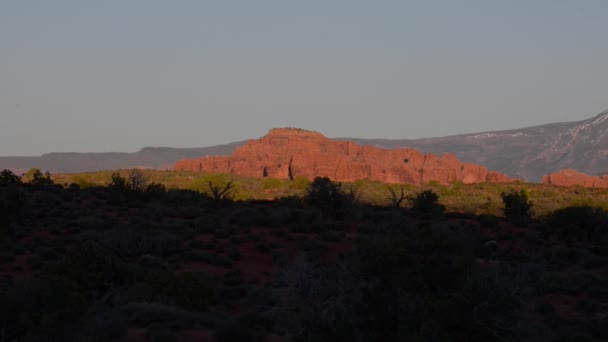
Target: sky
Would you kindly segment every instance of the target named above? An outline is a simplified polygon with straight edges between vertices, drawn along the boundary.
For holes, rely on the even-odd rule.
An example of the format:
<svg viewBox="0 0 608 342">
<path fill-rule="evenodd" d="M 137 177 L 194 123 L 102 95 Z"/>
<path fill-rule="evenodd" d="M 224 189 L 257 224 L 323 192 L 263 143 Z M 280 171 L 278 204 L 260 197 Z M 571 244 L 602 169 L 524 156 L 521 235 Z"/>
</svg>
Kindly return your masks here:
<svg viewBox="0 0 608 342">
<path fill-rule="evenodd" d="M 522 127 L 553 122 L 585 120 L 608 108 L 608 0 L 491 0 L 349 1 L 317 0 L 296 1 L 112 0 L 97 1 L 83 0 L 5 0 L 0 3 L 0 155 L 38 155 L 49 152 L 134 152 L 145 146 L 201 147 L 260 137 L 273 127 L 296 127 L 319 131 L 329 137 L 384 138 L 393 139 L 432 137 Z"/>
</svg>

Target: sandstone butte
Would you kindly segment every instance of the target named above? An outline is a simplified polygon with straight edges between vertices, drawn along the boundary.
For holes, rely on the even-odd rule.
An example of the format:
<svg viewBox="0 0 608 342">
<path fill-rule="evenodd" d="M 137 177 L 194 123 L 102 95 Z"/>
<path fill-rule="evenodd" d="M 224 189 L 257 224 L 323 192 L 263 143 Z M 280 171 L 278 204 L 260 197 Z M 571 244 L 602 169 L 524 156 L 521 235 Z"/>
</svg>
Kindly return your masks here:
<svg viewBox="0 0 608 342">
<path fill-rule="evenodd" d="M 565 169 L 544 176 L 542 182 L 545 184 L 563 186 L 580 186 L 592 188 L 608 188 L 608 176 L 593 176 L 571 169 Z"/>
<path fill-rule="evenodd" d="M 441 157 L 431 154 L 423 154 L 413 149 L 383 149 L 372 146 L 363 146 L 347 141 L 332 140 L 316 132 L 293 128 L 270 129 L 266 136 L 249 142 L 235 150 L 231 156 L 208 156 L 195 159 L 177 161 L 174 170 L 227 173 L 243 176 L 258 177 L 270 177 L 282 179 L 292 179 L 299 176 L 304 176 L 310 179 L 317 177 L 328 177 L 334 181 L 349 182 L 362 179 L 366 179 L 390 183 L 413 184 L 424 184 L 430 181 L 436 181 L 442 184 L 448 184 L 454 181 L 460 181 L 464 183 L 495 182 L 507 182 L 512 180 L 505 175 L 475 164 L 461 162 L 453 154 L 446 154 Z"/>
</svg>

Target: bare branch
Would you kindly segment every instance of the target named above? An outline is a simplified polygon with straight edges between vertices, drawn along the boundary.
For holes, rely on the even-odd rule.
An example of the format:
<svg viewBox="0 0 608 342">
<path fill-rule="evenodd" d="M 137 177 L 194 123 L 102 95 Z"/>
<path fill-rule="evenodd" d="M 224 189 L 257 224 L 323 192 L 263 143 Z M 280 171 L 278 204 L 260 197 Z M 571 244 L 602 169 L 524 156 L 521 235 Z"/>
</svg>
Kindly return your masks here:
<svg viewBox="0 0 608 342">
<path fill-rule="evenodd" d="M 397 191 L 394 187 L 390 186 L 389 185 L 388 189 L 390 193 L 391 197 L 389 197 L 389 200 L 391 200 L 392 206 L 395 207 L 400 207 L 402 202 L 406 199 L 406 198 L 405 192 L 403 186 L 399 186 L 399 194 Z"/>
</svg>

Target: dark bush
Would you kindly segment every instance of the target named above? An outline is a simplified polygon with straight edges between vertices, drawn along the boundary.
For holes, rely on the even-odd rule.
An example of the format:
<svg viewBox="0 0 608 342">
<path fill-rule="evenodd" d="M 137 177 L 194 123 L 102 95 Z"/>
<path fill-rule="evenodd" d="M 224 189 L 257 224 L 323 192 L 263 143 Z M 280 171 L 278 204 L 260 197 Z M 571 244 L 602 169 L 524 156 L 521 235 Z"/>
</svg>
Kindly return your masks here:
<svg viewBox="0 0 608 342">
<path fill-rule="evenodd" d="M 21 184 L 21 177 L 18 176 L 11 171 L 6 169 L 4 169 L 4 170 L 0 172 L 0 186 L 5 185 L 16 185 Z"/>
<path fill-rule="evenodd" d="M 12 281 L 7 287 L 0 289 L 0 318 L 1 336 L 4 341 L 67 341 L 71 340 L 75 330 L 79 325 L 86 308 L 84 299 L 73 285 L 59 278 L 20 278 Z"/>
<path fill-rule="evenodd" d="M 491 215 L 479 215 L 477 218 L 479 223 L 484 227 L 487 228 L 496 228 L 499 224 L 500 221 L 498 217 Z"/>
<path fill-rule="evenodd" d="M 141 282 L 130 287 L 125 296 L 125 301 L 129 303 L 146 302 L 173 305 L 189 310 L 198 311 L 204 311 L 217 302 L 215 288 L 209 280 L 201 275 L 190 273 L 176 275 L 171 272 L 160 271 L 150 274 Z"/>
<path fill-rule="evenodd" d="M 51 271 L 66 279 L 68 279 L 84 291 L 94 291 L 100 295 L 111 289 L 123 286 L 132 283 L 135 279 L 135 273 L 133 267 L 121 259 L 110 249 L 94 241 L 87 241 L 78 244 L 69 249 L 65 256 Z"/>
<path fill-rule="evenodd" d="M 426 190 L 419 193 L 414 196 L 408 196 L 407 199 L 411 207 L 411 210 L 416 214 L 428 218 L 441 216 L 445 211 L 445 207 L 439 203 L 439 197 L 436 193 L 431 190 Z"/>
<path fill-rule="evenodd" d="M 40 170 L 36 168 L 32 168 L 25 174 L 24 178 L 31 184 L 38 187 L 50 186 L 54 184 L 48 171 L 44 173 Z"/>
<path fill-rule="evenodd" d="M 0 236 L 4 234 L 11 233 L 9 230 L 11 223 L 19 214 L 23 209 L 26 202 L 26 196 L 23 190 L 18 185 L 10 184 L 5 185 L 0 183 Z"/>
<path fill-rule="evenodd" d="M 146 188 L 145 192 L 148 197 L 151 198 L 158 198 L 165 194 L 167 190 L 164 184 L 156 183 L 150 183 Z"/>
<path fill-rule="evenodd" d="M 350 209 L 352 209 L 356 201 L 356 195 L 353 189 L 347 190 L 343 189 L 343 185 L 341 183 L 333 182 L 327 177 L 316 177 L 308 189 L 303 201 L 307 204 L 320 209 L 325 215 L 340 219 L 347 217 Z"/>
<path fill-rule="evenodd" d="M 525 223 L 529 221 L 531 217 L 531 213 L 530 211 L 533 205 L 533 203 L 529 201 L 527 192 L 524 188 L 518 192 L 514 190 L 507 193 L 503 192 L 502 191 L 501 196 L 504 206 L 503 210 L 505 217 L 514 222 L 519 223 Z"/>
<path fill-rule="evenodd" d="M 512 294 L 510 274 L 500 270 L 486 270 L 476 267 L 473 245 L 464 231 L 440 226 L 416 229 L 406 234 L 394 234 L 387 238 L 362 241 L 361 249 L 362 267 L 365 277 L 372 285 L 362 290 L 362 300 L 366 308 L 358 325 L 368 335 L 366 340 L 421 340 L 482 341 L 508 338 L 512 336 L 519 309 L 518 301 Z"/>
<path fill-rule="evenodd" d="M 126 334 L 128 324 L 126 316 L 120 309 L 100 304 L 93 304 L 88 310 L 84 317 L 81 326 L 78 330 L 74 339 L 75 342 L 102 342 L 119 341 Z"/>
<path fill-rule="evenodd" d="M 608 212 L 596 207 L 586 206 L 574 206 L 556 210 L 547 217 L 545 224 L 545 231 L 550 234 L 555 234 L 563 238 L 572 239 L 581 239 L 600 240 L 608 234 Z"/>
</svg>

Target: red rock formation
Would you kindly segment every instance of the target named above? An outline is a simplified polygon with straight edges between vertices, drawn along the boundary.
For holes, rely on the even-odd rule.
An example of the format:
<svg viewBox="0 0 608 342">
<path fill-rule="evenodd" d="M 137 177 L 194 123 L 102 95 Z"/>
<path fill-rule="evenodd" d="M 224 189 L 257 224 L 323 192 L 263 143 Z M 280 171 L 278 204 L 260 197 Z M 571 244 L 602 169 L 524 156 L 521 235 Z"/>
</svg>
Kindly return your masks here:
<svg viewBox="0 0 608 342">
<path fill-rule="evenodd" d="M 571 169 L 564 169 L 551 174 L 544 176 L 542 182 L 546 184 L 564 186 L 580 186 L 592 188 L 608 188 L 608 176 L 593 176 Z"/>
<path fill-rule="evenodd" d="M 492 182 L 509 182 L 509 178 L 503 174 L 489 171 L 484 167 L 474 164 L 461 162 L 454 155 L 448 154 L 439 157 L 430 153 L 426 155 L 412 149 L 400 149 L 390 150 L 369 146 L 363 146 L 347 141 L 337 141 L 329 139 L 319 133 L 298 129 L 271 129 L 267 135 L 259 139 L 250 141 L 245 145 L 236 149 L 231 156 L 214 156 L 178 161 L 175 165 L 175 170 L 231 173 L 244 176 L 290 179 L 297 176 L 305 176 L 311 179 L 315 177 L 328 177 L 333 180 L 347 182 L 363 179 L 375 180 L 388 183 L 423 184 L 433 180 L 446 185 L 456 180 L 465 183 Z"/>
</svg>

